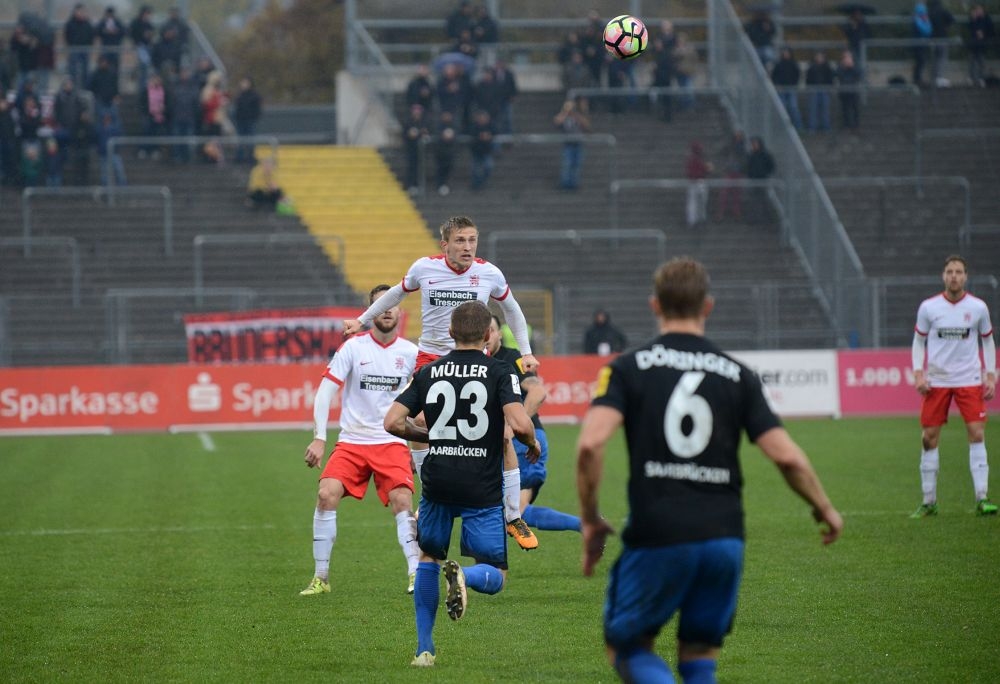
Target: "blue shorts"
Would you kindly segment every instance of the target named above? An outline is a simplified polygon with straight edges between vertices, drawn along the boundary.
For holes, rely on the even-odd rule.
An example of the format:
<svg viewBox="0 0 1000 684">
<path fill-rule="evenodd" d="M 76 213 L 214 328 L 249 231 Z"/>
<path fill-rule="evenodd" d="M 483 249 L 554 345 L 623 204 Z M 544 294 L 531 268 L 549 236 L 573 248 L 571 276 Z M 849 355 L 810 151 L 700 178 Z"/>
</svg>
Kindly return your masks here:
<svg viewBox="0 0 1000 684">
<path fill-rule="evenodd" d="M 474 508 L 436 503 L 421 496 L 417 526 L 417 542 L 422 551 L 437 560 L 447 560 L 454 520 L 459 517 L 462 521 L 460 541 L 462 555 L 471 557 L 478 563 L 484 563 L 500 569 L 508 569 L 505 521 L 503 507 L 499 505 L 485 508 Z"/>
<path fill-rule="evenodd" d="M 719 647 L 732 627 L 743 566 L 744 542 L 736 537 L 656 547 L 626 548 L 614 564 L 609 579 L 604 610 L 604 628 L 606 643 L 620 651 L 635 647 L 648 638 L 654 638 L 679 609 L 678 641 L 689 643 L 699 643 Z"/>
<path fill-rule="evenodd" d="M 535 433 L 541 453 L 540 457 L 536 463 L 531 463 L 526 459 L 527 447 L 515 438 L 513 443 L 518 459 L 520 473 L 521 489 L 533 489 L 532 503 L 545 481 L 547 476 L 548 441 L 544 429 L 536 428 Z"/>
</svg>

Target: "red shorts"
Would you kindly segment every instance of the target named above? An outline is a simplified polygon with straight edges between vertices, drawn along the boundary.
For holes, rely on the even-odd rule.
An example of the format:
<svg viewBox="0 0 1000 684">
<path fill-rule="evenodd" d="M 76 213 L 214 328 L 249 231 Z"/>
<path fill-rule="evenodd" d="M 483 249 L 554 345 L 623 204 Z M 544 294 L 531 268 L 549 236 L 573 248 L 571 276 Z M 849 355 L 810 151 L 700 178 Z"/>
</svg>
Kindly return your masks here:
<svg viewBox="0 0 1000 684">
<path fill-rule="evenodd" d="M 419 370 L 424 366 L 429 364 L 441 358 L 441 356 L 422 351 L 418 351 L 415 366 L 414 373 Z"/>
<path fill-rule="evenodd" d="M 944 425 L 947 421 L 950 405 L 953 398 L 965 423 L 986 422 L 987 418 L 985 402 L 983 398 L 983 390 L 981 386 L 967 386 L 965 387 L 932 387 L 923 398 L 920 419 L 922 427 L 932 427 Z"/>
<path fill-rule="evenodd" d="M 335 478 L 343 484 L 346 494 L 359 500 L 363 498 L 367 490 L 370 479 L 374 474 L 377 494 L 383 505 L 388 505 L 390 491 L 398 487 L 404 487 L 413 492 L 414 486 L 409 448 L 405 444 L 397 443 L 373 444 L 367 445 L 337 443 L 322 473 L 321 478 Z"/>
</svg>

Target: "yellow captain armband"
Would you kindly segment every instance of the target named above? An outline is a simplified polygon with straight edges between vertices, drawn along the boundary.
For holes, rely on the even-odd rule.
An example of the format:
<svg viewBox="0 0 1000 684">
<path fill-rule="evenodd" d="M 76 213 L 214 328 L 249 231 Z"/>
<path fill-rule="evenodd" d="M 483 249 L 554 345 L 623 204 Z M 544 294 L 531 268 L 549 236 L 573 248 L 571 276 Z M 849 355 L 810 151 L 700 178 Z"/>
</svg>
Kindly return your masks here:
<svg viewBox="0 0 1000 684">
<path fill-rule="evenodd" d="M 592 398 L 597 398 L 603 396 L 607 393 L 608 386 L 612 370 L 610 366 L 604 366 L 599 371 Z"/>
</svg>

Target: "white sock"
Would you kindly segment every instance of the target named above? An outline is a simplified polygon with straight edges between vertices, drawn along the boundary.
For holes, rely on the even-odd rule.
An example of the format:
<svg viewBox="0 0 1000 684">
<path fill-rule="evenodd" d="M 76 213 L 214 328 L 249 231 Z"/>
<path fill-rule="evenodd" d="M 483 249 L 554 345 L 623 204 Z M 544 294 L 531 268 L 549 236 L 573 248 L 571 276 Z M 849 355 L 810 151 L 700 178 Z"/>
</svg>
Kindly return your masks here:
<svg viewBox="0 0 1000 684">
<path fill-rule="evenodd" d="M 330 557 L 337 533 L 336 520 L 337 510 L 322 510 L 317 508 L 314 513 L 313 536 L 313 549 L 315 564 L 315 576 L 328 581 Z"/>
<path fill-rule="evenodd" d="M 411 454 L 418 479 L 420 478 L 421 470 L 423 462 L 429 452 L 429 448 L 424 448 L 422 449 L 411 449 Z"/>
<path fill-rule="evenodd" d="M 970 467 L 975 493 L 976 500 L 987 498 L 988 492 L 988 480 L 989 468 L 987 458 L 987 452 L 984 441 L 976 443 L 970 443 L 969 448 L 969 459 Z"/>
<path fill-rule="evenodd" d="M 520 518 L 520 473 L 518 468 L 503 471 L 503 497 L 506 523 Z"/>
<path fill-rule="evenodd" d="M 408 574 L 416 572 L 418 561 L 419 551 L 416 539 L 416 520 L 411 511 L 402 511 L 395 515 L 397 530 L 397 537 L 407 562 Z"/>
<path fill-rule="evenodd" d="M 939 452 L 937 448 L 922 451 L 920 467 L 921 480 L 924 504 L 931 504 L 936 502 L 936 485 L 939 466 Z"/>
</svg>

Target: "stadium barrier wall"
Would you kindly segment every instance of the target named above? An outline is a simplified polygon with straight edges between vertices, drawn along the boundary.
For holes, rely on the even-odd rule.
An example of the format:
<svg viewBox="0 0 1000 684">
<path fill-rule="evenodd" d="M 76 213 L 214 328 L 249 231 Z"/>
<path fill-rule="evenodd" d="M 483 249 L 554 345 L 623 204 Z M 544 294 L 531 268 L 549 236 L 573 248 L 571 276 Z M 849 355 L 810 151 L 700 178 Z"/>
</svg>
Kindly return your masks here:
<svg viewBox="0 0 1000 684">
<path fill-rule="evenodd" d="M 136 431 L 197 431 L 311 428 L 312 403 L 326 364 L 321 363 L 278 363 L 270 364 L 195 364 L 24 368 L 0 369 L 0 435 L 121 432 Z M 810 416 L 917 415 L 920 396 L 913 390 L 909 348 L 880 350 L 736 352 L 732 355 L 760 373 L 773 406 L 783 417 Z M 549 395 L 540 413 L 547 422 L 575 422 L 585 414 L 598 371 L 608 360 L 596 355 L 540 357 L 542 373 Z M 336 400 L 330 415 L 334 422 L 339 418 L 339 404 Z M 1000 399 L 989 402 L 993 413 L 1000 411 Z"/>
</svg>

